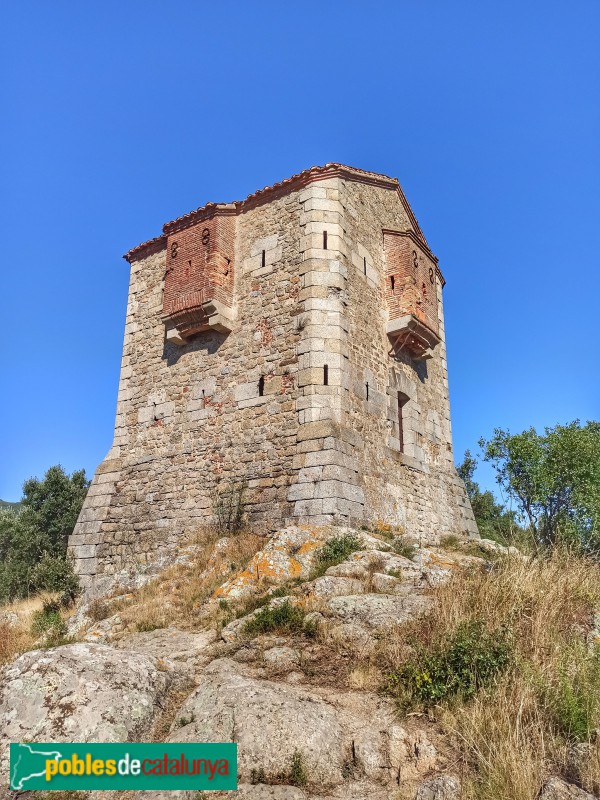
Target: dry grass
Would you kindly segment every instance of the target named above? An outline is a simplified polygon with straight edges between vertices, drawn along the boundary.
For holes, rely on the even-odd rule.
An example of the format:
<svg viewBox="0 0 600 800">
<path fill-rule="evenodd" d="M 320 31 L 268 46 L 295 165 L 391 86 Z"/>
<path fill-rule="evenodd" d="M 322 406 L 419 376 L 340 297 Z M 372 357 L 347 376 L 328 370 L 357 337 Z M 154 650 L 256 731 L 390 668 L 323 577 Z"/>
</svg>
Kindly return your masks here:
<svg viewBox="0 0 600 800">
<path fill-rule="evenodd" d="M 504 557 L 489 572 L 479 569 L 457 574 L 448 585 L 435 591 L 435 609 L 426 618 L 399 628 L 396 636 L 380 640 L 374 658 L 380 668 L 391 670 L 406 662 L 412 653 L 433 647 L 467 621 L 482 620 L 487 631 L 508 630 L 514 645 L 513 666 L 496 685 L 481 693 L 470 703 L 447 706 L 436 711 L 461 754 L 465 769 L 465 797 L 471 800 L 535 800 L 546 776 L 557 773 L 595 792 L 600 786 L 600 755 L 591 730 L 600 724 L 600 684 L 593 654 L 585 642 L 600 602 L 600 564 L 566 553 L 557 552 L 547 559 L 531 560 Z M 567 729 L 573 720 L 576 725 L 589 721 L 589 736 L 576 747 Z M 576 757 L 583 750 L 585 757 Z"/>
<path fill-rule="evenodd" d="M 0 607 L 0 614 L 15 614 L 18 618 L 18 623 L 13 625 L 0 621 L 0 666 L 10 661 L 22 653 L 32 649 L 35 645 L 35 641 L 39 638 L 39 634 L 33 634 L 31 630 L 32 622 L 35 613 L 41 610 L 45 602 L 56 600 L 59 595 L 47 593 L 42 594 L 16 601 Z"/>
<path fill-rule="evenodd" d="M 175 625 L 184 629 L 197 627 L 200 620 L 201 604 L 210 597 L 214 590 L 234 574 L 242 570 L 251 558 L 264 544 L 265 538 L 261 533 L 243 532 L 228 539 L 225 547 L 215 550 L 218 534 L 206 530 L 191 563 L 180 565 L 175 565 L 162 572 L 158 578 L 140 589 L 120 612 L 123 621 L 128 629 L 143 631 Z"/>
<path fill-rule="evenodd" d="M 465 800 L 499 800 L 504 797 L 513 800 L 535 800 L 544 780 L 550 772 L 564 772 L 565 745 L 548 727 L 532 686 L 517 672 L 510 672 L 494 690 L 479 695 L 467 706 L 441 712 L 441 721 L 452 737 L 464 761 L 465 775 Z"/>
<path fill-rule="evenodd" d="M 481 621 L 487 632 L 507 630 L 512 647 L 511 665 L 495 684 L 479 692 L 471 702 L 456 700 L 430 711 L 446 732 L 448 745 L 454 748 L 461 767 L 465 800 L 535 800 L 545 780 L 551 775 L 560 775 L 592 792 L 600 791 L 600 739 L 594 739 L 594 728 L 600 727 L 600 655 L 596 660 L 587 641 L 600 601 L 600 563 L 559 551 L 545 559 L 500 558 L 490 570 L 475 567 L 457 572 L 448 585 L 430 591 L 435 605 L 428 616 L 401 626 L 369 646 L 347 640 L 329 623 L 320 627 L 318 641 L 322 652 L 315 653 L 315 666 L 320 682 L 326 682 L 328 667 L 352 689 L 366 690 L 386 687 L 388 675 L 414 658 L 415 653 L 431 650 L 469 622 Z"/>
</svg>

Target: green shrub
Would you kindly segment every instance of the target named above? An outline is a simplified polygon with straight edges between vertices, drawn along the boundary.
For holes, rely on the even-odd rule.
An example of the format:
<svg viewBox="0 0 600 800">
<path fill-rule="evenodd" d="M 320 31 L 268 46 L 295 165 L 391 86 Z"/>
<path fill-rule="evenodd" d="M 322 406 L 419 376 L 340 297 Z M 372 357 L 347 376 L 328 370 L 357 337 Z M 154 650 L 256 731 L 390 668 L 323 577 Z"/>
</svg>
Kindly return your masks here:
<svg viewBox="0 0 600 800">
<path fill-rule="evenodd" d="M 256 609 L 261 608 L 269 604 L 272 598 L 285 596 L 289 594 L 289 589 L 285 586 L 280 586 L 271 593 L 260 596 L 253 596 L 246 599 L 241 607 L 236 612 L 236 617 L 238 619 L 247 615 Z"/>
<path fill-rule="evenodd" d="M 548 710 L 556 730 L 567 739 L 574 742 L 582 742 L 589 741 L 600 724 L 600 645 L 590 649 L 582 642 L 577 642 L 565 651 L 557 674 L 551 678 L 539 682 L 541 699 Z"/>
<path fill-rule="evenodd" d="M 417 549 L 414 544 L 409 544 L 404 542 L 400 539 L 395 539 L 392 545 L 394 552 L 410 560 L 414 559 Z"/>
<path fill-rule="evenodd" d="M 461 624 L 453 634 L 437 645 L 419 652 L 415 658 L 389 675 L 388 688 L 404 707 L 430 706 L 455 697 L 464 700 L 470 700 L 479 689 L 489 684 L 508 667 L 511 661 L 511 646 L 506 630 L 497 630 L 491 633 L 486 632 L 480 620 Z"/>
<path fill-rule="evenodd" d="M 296 749 L 292 758 L 290 772 L 288 778 L 289 784 L 300 787 L 306 786 L 308 779 L 308 774 L 304 763 L 304 759 L 302 753 Z"/>
<path fill-rule="evenodd" d="M 261 784 L 265 784 L 267 781 L 265 772 L 263 766 L 258 769 L 254 768 L 251 771 L 251 776 L 250 781 L 252 785 Z"/>
<path fill-rule="evenodd" d="M 363 542 L 357 537 L 349 534 L 341 536 L 335 537 L 326 542 L 316 553 L 315 564 L 311 573 L 311 578 L 322 576 L 329 567 L 336 565 L 342 562 L 351 554 L 363 548 Z"/>
<path fill-rule="evenodd" d="M 272 631 L 287 632 L 294 632 L 302 630 L 303 622 L 305 614 L 301 609 L 294 606 L 287 600 L 283 604 L 273 607 L 266 607 L 262 609 L 252 618 L 245 623 L 244 630 L 247 634 L 256 635 Z"/>
<path fill-rule="evenodd" d="M 44 647 L 55 647 L 72 641 L 66 637 L 67 630 L 67 626 L 61 614 L 61 605 L 60 601 L 49 601 L 43 604 L 43 608 L 33 614 L 32 621 L 31 630 L 34 635 L 44 635 Z"/>
</svg>

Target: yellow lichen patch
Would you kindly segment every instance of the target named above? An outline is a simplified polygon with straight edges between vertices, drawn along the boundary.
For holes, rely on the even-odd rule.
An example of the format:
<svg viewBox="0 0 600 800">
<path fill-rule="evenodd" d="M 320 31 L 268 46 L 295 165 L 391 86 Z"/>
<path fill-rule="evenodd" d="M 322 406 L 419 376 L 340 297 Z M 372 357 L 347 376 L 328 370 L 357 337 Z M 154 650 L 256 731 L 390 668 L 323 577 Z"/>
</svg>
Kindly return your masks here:
<svg viewBox="0 0 600 800">
<path fill-rule="evenodd" d="M 322 539 L 318 539 L 316 540 L 311 540 L 306 542 L 299 548 L 298 553 L 303 554 L 312 552 L 322 545 Z"/>
<path fill-rule="evenodd" d="M 214 599 L 229 597 L 238 598 L 252 593 L 252 589 L 262 589 L 265 581 L 270 584 L 282 583 L 308 574 L 312 563 L 312 555 L 327 537 L 328 528 L 314 528 L 304 526 L 300 528 L 295 527 L 281 531 L 279 535 L 268 542 L 266 546 L 254 555 L 245 569 L 237 575 L 233 576 L 214 591 L 212 595 Z"/>
<path fill-rule="evenodd" d="M 427 562 L 430 565 L 438 566 L 452 569 L 457 567 L 457 561 L 452 557 L 446 556 L 448 555 L 438 553 L 430 552 L 428 557 Z"/>
</svg>

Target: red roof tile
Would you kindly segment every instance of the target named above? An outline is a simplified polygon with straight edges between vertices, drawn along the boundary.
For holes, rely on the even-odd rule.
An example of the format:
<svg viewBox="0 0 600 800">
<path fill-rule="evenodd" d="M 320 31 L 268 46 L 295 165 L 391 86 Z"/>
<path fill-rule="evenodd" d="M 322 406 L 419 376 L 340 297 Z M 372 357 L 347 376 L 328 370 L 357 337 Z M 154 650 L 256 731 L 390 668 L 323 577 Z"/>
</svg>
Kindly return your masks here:
<svg viewBox="0 0 600 800">
<path fill-rule="evenodd" d="M 249 208 L 271 200 L 275 197 L 297 190 L 313 182 L 333 177 L 340 177 L 396 190 L 403 206 L 417 235 L 429 250 L 427 242 L 419 226 L 416 218 L 396 178 L 337 163 L 330 163 L 323 166 L 314 166 L 279 182 L 250 194 L 245 200 L 231 203 L 209 203 L 164 225 L 162 235 L 132 248 L 123 258 L 130 262 L 159 249 L 166 240 L 167 235 L 196 223 L 209 216 L 217 209 L 222 213 L 238 214 Z"/>
</svg>

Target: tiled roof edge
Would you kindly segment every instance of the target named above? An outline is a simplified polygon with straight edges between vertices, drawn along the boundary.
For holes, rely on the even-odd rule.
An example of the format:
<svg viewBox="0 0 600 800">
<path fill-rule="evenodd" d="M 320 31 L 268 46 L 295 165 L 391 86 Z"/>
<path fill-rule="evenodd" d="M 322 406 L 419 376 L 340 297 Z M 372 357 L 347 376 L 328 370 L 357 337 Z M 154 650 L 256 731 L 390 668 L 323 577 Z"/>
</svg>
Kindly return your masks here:
<svg viewBox="0 0 600 800">
<path fill-rule="evenodd" d="M 134 247 L 123 256 L 129 263 L 159 250 L 169 234 L 188 227 L 199 222 L 215 213 L 230 214 L 238 214 L 263 202 L 269 201 L 275 197 L 301 188 L 315 181 L 338 177 L 396 190 L 402 204 L 417 235 L 429 250 L 426 239 L 397 179 L 381 174 L 337 163 L 330 163 L 323 166 L 314 166 L 288 178 L 250 194 L 245 200 L 231 203 L 209 203 L 176 219 L 165 224 L 162 235 Z"/>
</svg>

